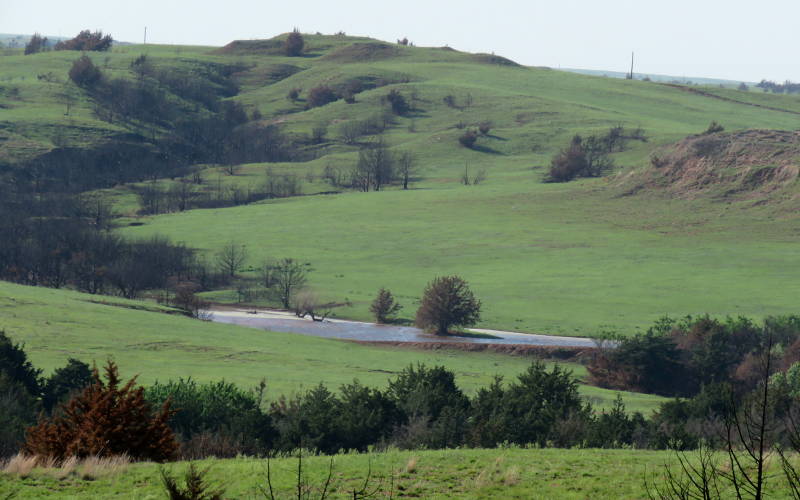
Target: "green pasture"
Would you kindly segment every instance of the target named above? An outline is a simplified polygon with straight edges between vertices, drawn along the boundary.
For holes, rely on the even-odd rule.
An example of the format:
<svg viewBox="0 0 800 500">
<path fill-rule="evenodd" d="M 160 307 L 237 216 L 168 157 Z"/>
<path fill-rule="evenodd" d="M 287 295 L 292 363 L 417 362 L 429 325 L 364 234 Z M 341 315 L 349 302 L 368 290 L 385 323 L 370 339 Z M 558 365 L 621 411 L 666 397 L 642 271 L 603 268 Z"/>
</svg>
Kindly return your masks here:
<svg viewBox="0 0 800 500">
<path fill-rule="evenodd" d="M 513 356 L 445 350 L 433 351 L 370 347 L 340 341 L 205 322 L 188 318 L 151 303 L 124 300 L 60 290 L 20 286 L 0 282 L 0 325 L 14 341 L 23 343 L 33 363 L 47 372 L 65 364 L 69 356 L 100 365 L 110 356 L 117 362 L 124 377 L 138 375 L 141 383 L 191 377 L 199 381 L 227 380 L 246 388 L 255 387 L 263 377 L 267 382 L 267 398 L 271 399 L 305 390 L 322 382 L 333 390 L 356 379 L 369 386 L 384 387 L 388 380 L 410 364 L 444 365 L 455 372 L 459 386 L 472 395 L 476 389 L 489 385 L 496 374 L 511 380 L 525 369 L 532 360 Z M 629 410 L 651 412 L 665 398 L 637 393 L 622 393 Z M 616 392 L 582 384 L 581 393 L 599 408 L 610 407 Z M 585 377 L 586 371 L 582 365 L 568 364 L 578 377 Z"/>
<path fill-rule="evenodd" d="M 483 303 L 482 327 L 537 333 L 592 336 L 610 329 L 626 335 L 645 328 L 664 315 L 702 314 L 763 316 L 798 312 L 795 298 L 800 291 L 800 259 L 796 219 L 790 216 L 701 201 L 618 198 L 597 192 L 602 180 L 569 185 L 539 184 L 533 172 L 520 167 L 515 174 L 509 168 L 507 181 L 489 181 L 484 185 L 464 187 L 453 183 L 438 188 L 297 198 L 217 210 L 200 210 L 148 219 L 143 226 L 125 228 L 121 233 L 136 238 L 160 233 L 212 254 L 230 241 L 246 245 L 249 257 L 244 273 L 271 257 L 293 257 L 312 264 L 309 285 L 329 300 L 350 300 L 354 306 L 337 310 L 339 316 L 369 319 L 369 304 L 380 287 L 390 288 L 404 306 L 400 317 L 412 319 L 425 284 L 437 275 L 457 274 L 468 280 Z M 211 294 L 212 298 L 234 298 L 236 294 Z"/>
<path fill-rule="evenodd" d="M 353 498 L 352 490 L 362 487 L 369 474 L 369 485 L 378 492 L 377 498 L 474 499 L 587 499 L 638 499 L 647 497 L 646 480 L 650 483 L 662 481 L 664 463 L 677 467 L 674 454 L 663 451 L 579 449 L 509 449 L 467 449 L 424 451 L 390 451 L 382 453 L 303 457 L 303 473 L 313 493 L 319 495 L 331 469 L 330 498 Z M 65 499 L 164 499 L 158 465 L 150 463 L 138 463 L 113 471 L 95 471 L 93 480 L 82 479 L 82 468 L 58 480 L 59 470 L 36 469 L 25 479 L 0 473 L 0 493 L 16 490 L 20 499 L 54 498 Z M 195 463 L 202 470 L 208 469 L 207 477 L 213 485 L 226 489 L 225 498 L 249 499 L 266 498 L 260 488 L 268 488 L 266 460 L 238 458 L 225 460 L 205 460 Z M 279 498 L 291 498 L 296 492 L 297 458 L 278 458 L 270 461 L 270 475 L 274 494 Z M 792 498 L 778 463 L 773 460 L 766 488 L 767 498 Z M 180 485 L 188 464 L 183 462 L 163 466 L 168 473 L 178 476 Z M 723 488 L 722 493 L 734 493 Z"/>
</svg>

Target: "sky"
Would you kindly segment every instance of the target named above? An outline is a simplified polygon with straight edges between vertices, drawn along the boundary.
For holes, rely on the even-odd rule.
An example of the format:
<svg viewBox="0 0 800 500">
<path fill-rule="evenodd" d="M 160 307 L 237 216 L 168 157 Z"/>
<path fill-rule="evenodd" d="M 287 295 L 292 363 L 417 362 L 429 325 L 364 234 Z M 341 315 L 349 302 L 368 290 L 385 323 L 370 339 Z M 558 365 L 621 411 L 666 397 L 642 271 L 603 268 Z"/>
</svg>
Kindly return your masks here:
<svg viewBox="0 0 800 500">
<path fill-rule="evenodd" d="M 73 2 L 46 0 L 0 0 L 0 33 L 73 36 L 83 29 L 102 30 L 120 41 L 141 42 L 146 25 L 149 43 L 223 45 L 234 39 L 268 38 L 296 27 L 302 32 L 331 34 L 339 31 L 391 41 L 406 37 L 418 46 L 449 46 L 463 51 L 495 53 L 529 66 L 628 71 L 631 52 L 635 52 L 635 73 L 757 81 L 763 79 L 800 81 L 800 29 L 800 0 L 775 0 L 765 3 L 736 0 L 600 0 L 399 0 L 296 0 L 224 1 L 190 0 L 80 0 Z"/>
</svg>

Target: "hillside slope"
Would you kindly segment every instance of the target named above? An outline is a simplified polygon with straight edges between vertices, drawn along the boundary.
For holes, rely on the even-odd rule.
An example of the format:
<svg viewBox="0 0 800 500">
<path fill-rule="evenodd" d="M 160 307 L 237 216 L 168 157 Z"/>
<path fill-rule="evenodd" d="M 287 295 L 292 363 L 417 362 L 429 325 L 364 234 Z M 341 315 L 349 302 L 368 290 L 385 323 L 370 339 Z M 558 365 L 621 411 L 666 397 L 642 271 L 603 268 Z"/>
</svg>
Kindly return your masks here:
<svg viewBox="0 0 800 500">
<path fill-rule="evenodd" d="M 800 131 L 747 130 L 738 132 L 691 136 L 675 144 L 654 152 L 649 168 L 621 176 L 620 183 L 628 186 L 631 193 L 646 190 L 688 199 L 705 196 L 719 201 L 736 202 L 750 201 L 753 205 L 772 204 L 785 204 L 787 210 L 795 209 L 794 203 L 800 198 L 797 188 L 797 181 L 800 170 Z"/>
</svg>

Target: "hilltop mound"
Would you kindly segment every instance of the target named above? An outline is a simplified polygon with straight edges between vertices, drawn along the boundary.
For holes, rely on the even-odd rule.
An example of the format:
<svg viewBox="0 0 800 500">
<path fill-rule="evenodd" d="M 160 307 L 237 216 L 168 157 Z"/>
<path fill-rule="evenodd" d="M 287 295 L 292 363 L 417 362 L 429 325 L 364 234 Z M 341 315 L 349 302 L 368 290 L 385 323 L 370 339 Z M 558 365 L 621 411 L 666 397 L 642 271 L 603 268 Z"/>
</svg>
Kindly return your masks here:
<svg viewBox="0 0 800 500">
<path fill-rule="evenodd" d="M 521 67 L 521 65 L 512 60 L 508 59 L 504 57 L 491 54 L 487 54 L 480 53 L 471 55 L 471 59 L 476 62 L 486 64 L 491 64 L 505 66 L 517 67 Z"/>
<path fill-rule="evenodd" d="M 400 55 L 401 51 L 399 47 L 387 43 L 377 42 L 359 42 L 335 49 L 323 57 L 322 60 L 343 63 L 355 63 L 389 59 Z"/>
<path fill-rule="evenodd" d="M 276 38 L 261 40 L 235 40 L 213 52 L 222 55 L 266 54 L 271 55 L 275 55 L 282 54 L 284 45 L 284 40 Z"/>
<path fill-rule="evenodd" d="M 784 192 L 796 184 L 800 170 L 800 131 L 748 130 L 737 132 L 690 136 L 679 142 L 655 152 L 651 158 L 651 167 L 645 170 L 633 172 L 621 178 L 621 185 L 626 186 L 626 194 L 633 194 L 642 190 L 659 191 L 681 198 L 711 197 L 720 200 L 758 200 L 759 204 L 775 199 L 778 191 Z"/>
</svg>

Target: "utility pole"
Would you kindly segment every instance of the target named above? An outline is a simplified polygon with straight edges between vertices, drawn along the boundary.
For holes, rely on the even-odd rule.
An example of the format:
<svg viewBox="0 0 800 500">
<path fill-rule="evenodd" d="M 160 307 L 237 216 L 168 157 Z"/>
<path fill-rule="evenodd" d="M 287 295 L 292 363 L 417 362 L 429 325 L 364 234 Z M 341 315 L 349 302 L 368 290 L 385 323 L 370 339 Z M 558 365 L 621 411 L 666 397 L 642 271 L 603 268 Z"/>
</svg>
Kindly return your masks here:
<svg viewBox="0 0 800 500">
<path fill-rule="evenodd" d="M 630 74 L 629 72 L 626 76 L 626 79 L 628 79 L 632 80 L 634 75 L 634 52 L 632 52 L 631 57 L 631 65 Z"/>
<path fill-rule="evenodd" d="M 145 25 L 144 30 L 144 45 L 146 45 L 147 41 L 147 28 Z"/>
</svg>

